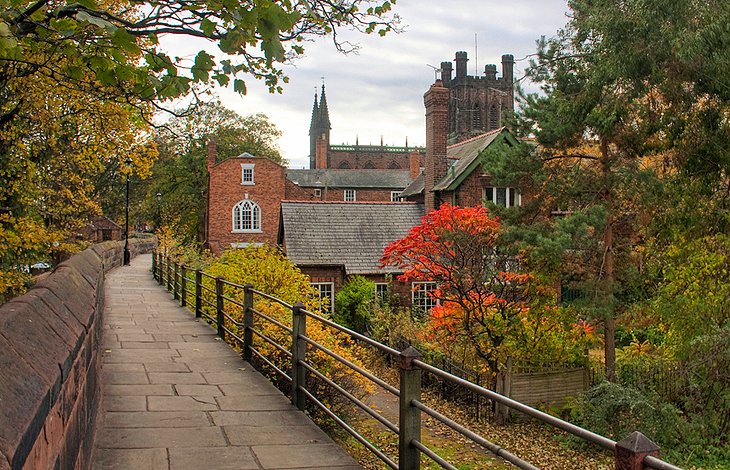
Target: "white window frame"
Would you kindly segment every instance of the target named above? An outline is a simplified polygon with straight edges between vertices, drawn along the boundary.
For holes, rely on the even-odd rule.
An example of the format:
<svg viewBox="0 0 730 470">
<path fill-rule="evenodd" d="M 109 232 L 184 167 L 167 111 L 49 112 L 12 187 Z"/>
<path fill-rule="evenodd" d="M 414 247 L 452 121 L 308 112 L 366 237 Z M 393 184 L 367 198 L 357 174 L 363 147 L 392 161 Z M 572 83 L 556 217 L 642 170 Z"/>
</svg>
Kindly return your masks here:
<svg viewBox="0 0 730 470">
<path fill-rule="evenodd" d="M 345 202 L 356 202 L 357 198 L 356 197 L 356 190 L 354 189 L 345 189 L 343 192 Z"/>
<path fill-rule="evenodd" d="M 428 295 L 428 293 L 436 289 L 436 282 L 430 281 L 418 281 L 416 282 L 412 282 L 411 287 L 411 305 L 424 313 L 428 313 L 434 306 L 438 305 L 438 300 L 433 297 Z"/>
<path fill-rule="evenodd" d="M 391 191 L 391 202 L 396 202 L 400 201 L 400 194 L 403 192 L 401 191 Z"/>
<path fill-rule="evenodd" d="M 322 195 L 322 190 L 320 189 L 314 189 L 314 196 L 317 197 L 321 197 Z"/>
<path fill-rule="evenodd" d="M 262 213 L 260 206 L 253 201 L 249 199 L 247 194 L 244 199 L 235 204 L 232 209 L 232 233 L 261 233 Z M 244 211 L 244 207 L 249 207 L 250 213 L 246 214 Z M 248 226 L 248 228 L 244 228 L 244 226 Z"/>
<path fill-rule="evenodd" d="M 321 307 L 321 303 L 323 297 L 321 288 L 324 286 L 329 286 L 330 292 L 329 298 L 330 298 L 329 314 L 334 314 L 335 308 L 334 304 L 335 296 L 335 287 L 334 282 L 310 282 L 311 286 L 316 288 L 317 290 L 319 302 Z"/>
<path fill-rule="evenodd" d="M 506 187 L 485 187 L 482 191 L 482 200 L 503 207 L 517 207 L 522 205 L 521 194 L 516 188 Z M 505 205 L 499 204 L 497 202 L 497 194 L 499 190 L 505 190 Z M 512 199 L 514 200 L 514 204 L 509 204 Z"/>
<path fill-rule="evenodd" d="M 245 163 L 247 164 L 241 164 L 241 185 L 248 186 L 255 185 L 255 177 L 254 170 L 255 164 Z"/>
</svg>

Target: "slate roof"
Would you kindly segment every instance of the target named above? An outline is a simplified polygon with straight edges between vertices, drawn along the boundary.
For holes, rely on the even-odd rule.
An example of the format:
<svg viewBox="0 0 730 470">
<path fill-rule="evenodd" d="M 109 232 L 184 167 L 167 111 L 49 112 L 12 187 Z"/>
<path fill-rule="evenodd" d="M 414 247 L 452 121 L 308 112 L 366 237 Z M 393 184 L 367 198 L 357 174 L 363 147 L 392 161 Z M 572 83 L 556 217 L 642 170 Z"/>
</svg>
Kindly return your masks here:
<svg viewBox="0 0 730 470">
<path fill-rule="evenodd" d="M 485 149 L 500 136 L 509 134 L 505 127 L 489 132 L 454 145 L 447 148 L 447 153 L 449 157 L 459 159 L 449 169 L 446 176 L 439 181 L 433 188 L 434 191 L 447 190 L 453 190 L 452 184 L 458 181 L 464 173 L 470 173 L 472 165 L 475 164 L 481 152 Z"/>
<path fill-rule="evenodd" d="M 344 266 L 347 274 L 366 274 L 400 272 L 394 267 L 380 268 L 378 262 L 386 245 L 405 236 L 411 228 L 419 224 L 424 212 L 424 205 L 412 203 L 364 203 L 283 201 L 281 206 L 283 237 L 280 233 L 280 244 L 283 240 L 286 249 L 287 257 L 296 264 L 302 266 Z"/>
<path fill-rule="evenodd" d="M 408 170 L 357 169 L 291 169 L 286 172 L 286 178 L 302 187 L 319 188 L 378 188 L 400 190 L 407 187 L 412 181 Z"/>
<path fill-rule="evenodd" d="M 400 197 L 404 198 L 421 194 L 424 190 L 424 174 L 421 170 L 418 177 L 414 180 L 401 192 Z"/>
</svg>

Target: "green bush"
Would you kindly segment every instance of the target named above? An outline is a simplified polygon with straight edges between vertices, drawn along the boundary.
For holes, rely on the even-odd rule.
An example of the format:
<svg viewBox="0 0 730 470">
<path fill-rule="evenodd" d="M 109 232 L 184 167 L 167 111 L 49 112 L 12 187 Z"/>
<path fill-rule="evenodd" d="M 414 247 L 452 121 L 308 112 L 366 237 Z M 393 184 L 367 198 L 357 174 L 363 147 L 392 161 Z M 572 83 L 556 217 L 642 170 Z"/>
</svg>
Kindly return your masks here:
<svg viewBox="0 0 730 470">
<path fill-rule="evenodd" d="M 339 292 L 335 295 L 335 312 L 333 317 L 336 322 L 358 332 L 363 333 L 367 330 L 375 302 L 375 283 L 368 280 L 361 276 L 352 276 Z"/>
<path fill-rule="evenodd" d="M 586 392 L 575 402 L 571 412 L 571 420 L 576 424 L 597 433 L 616 440 L 622 440 L 634 431 L 639 431 L 662 447 L 674 448 L 679 446 L 687 429 L 687 425 L 678 409 L 669 403 L 661 403 L 635 389 L 608 382 L 603 382 Z"/>
</svg>

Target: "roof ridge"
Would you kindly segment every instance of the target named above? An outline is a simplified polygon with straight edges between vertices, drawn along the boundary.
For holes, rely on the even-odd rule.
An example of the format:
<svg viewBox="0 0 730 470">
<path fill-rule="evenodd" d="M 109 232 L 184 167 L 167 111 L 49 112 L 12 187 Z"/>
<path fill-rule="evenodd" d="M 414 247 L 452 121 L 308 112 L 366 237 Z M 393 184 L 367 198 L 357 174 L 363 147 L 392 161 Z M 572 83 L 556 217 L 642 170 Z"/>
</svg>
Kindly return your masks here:
<svg viewBox="0 0 730 470">
<path fill-rule="evenodd" d="M 480 139 L 488 135 L 495 134 L 500 132 L 506 128 L 506 125 L 499 128 L 470 138 L 465 140 L 458 143 L 447 146 L 447 149 L 452 149 L 460 146 Z"/>
<path fill-rule="evenodd" d="M 290 203 L 323 204 L 321 205 L 330 204 L 360 205 L 416 205 L 419 203 L 412 201 L 323 201 L 319 200 L 315 201 L 311 200 L 282 200 L 281 203 Z"/>
</svg>

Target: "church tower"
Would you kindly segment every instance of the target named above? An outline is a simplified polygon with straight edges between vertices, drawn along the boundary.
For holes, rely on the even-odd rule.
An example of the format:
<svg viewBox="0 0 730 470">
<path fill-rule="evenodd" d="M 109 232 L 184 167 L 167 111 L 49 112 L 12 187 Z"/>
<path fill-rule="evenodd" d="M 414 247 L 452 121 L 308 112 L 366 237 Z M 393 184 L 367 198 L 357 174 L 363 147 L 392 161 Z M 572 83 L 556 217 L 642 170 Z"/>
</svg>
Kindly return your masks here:
<svg viewBox="0 0 730 470">
<path fill-rule="evenodd" d="M 328 108 L 325 90 L 325 85 L 323 84 L 321 90 L 321 94 L 318 101 L 317 93 L 315 93 L 309 134 L 310 138 L 310 151 L 309 155 L 310 163 L 310 170 L 322 165 L 317 164 L 318 157 L 317 152 L 319 148 L 320 153 L 325 152 L 325 155 L 319 155 L 320 159 L 327 161 L 326 153 L 329 146 L 331 125 Z"/>
<path fill-rule="evenodd" d="M 467 69 L 468 56 L 466 51 L 458 51 L 454 57 L 455 69 L 450 61 L 442 62 L 440 67 L 443 84 L 449 91 L 448 121 L 449 143 L 456 143 L 482 133 L 494 130 L 503 126 L 504 116 L 509 112 L 514 112 L 514 59 L 512 55 L 506 54 L 502 56 L 502 72 L 501 77 L 497 77 L 497 64 L 490 64 L 486 65 L 482 76 L 468 76 Z M 451 75 L 455 70 L 455 76 Z"/>
</svg>

